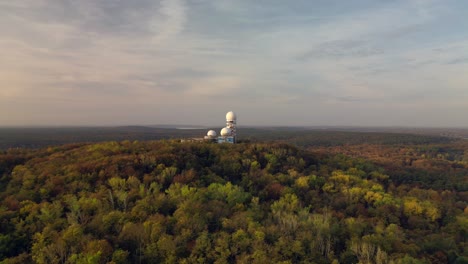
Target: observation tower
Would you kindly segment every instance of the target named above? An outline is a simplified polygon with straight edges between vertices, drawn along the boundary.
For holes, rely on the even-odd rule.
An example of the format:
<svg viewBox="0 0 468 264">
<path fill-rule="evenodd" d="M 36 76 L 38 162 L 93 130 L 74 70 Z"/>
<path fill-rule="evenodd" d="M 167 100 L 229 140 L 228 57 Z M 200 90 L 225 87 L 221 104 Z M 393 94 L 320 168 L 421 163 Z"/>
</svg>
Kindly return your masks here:
<svg viewBox="0 0 468 264">
<path fill-rule="evenodd" d="M 236 128 L 237 121 L 237 117 L 235 113 L 231 111 L 226 114 L 226 127 L 222 128 L 218 137 L 218 134 L 213 130 L 208 131 L 207 135 L 204 138 L 204 140 L 209 141 L 211 141 L 219 143 L 229 143 L 233 144 L 236 143 L 237 131 L 237 126 Z"/>
<path fill-rule="evenodd" d="M 226 127 L 225 127 L 220 131 L 220 135 L 218 138 L 218 143 L 236 143 L 237 131 L 236 125 L 237 123 L 237 117 L 235 113 L 231 111 L 226 114 Z"/>
</svg>

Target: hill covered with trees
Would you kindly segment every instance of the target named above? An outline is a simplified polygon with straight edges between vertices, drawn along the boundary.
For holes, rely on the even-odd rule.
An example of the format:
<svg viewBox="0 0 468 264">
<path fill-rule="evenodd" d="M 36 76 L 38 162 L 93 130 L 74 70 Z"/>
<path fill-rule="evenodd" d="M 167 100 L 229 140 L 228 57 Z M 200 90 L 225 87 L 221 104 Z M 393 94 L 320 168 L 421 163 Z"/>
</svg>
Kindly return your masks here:
<svg viewBox="0 0 468 264">
<path fill-rule="evenodd" d="M 414 152 L 378 148 L 373 158 L 362 154 L 373 151 L 357 147 L 328 149 L 314 148 L 307 150 L 280 143 L 249 143 L 226 145 L 169 141 L 136 142 L 125 141 L 91 144 L 74 144 L 35 150 L 15 149 L 0 152 L 0 262 L 6 263 L 302 263 L 467 263 L 468 259 L 468 192 L 467 188 L 468 163 L 462 149 L 452 148 L 445 152 L 454 154 L 437 156 L 447 149 L 421 149 Z M 399 156 L 412 164 L 398 163 L 391 168 L 385 161 Z M 407 158 L 413 154 L 421 159 L 423 151 L 433 166 Z M 402 175 L 413 175 L 417 172 L 417 180 L 406 180 Z M 437 175 L 444 178 L 442 182 L 432 179 Z"/>
</svg>

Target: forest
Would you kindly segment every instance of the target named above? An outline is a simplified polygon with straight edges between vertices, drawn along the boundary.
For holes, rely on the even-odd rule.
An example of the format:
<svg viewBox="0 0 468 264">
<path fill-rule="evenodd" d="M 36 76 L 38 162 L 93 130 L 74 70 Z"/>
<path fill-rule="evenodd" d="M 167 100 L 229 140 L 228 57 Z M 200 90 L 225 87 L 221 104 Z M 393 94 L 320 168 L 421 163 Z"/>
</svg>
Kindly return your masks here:
<svg viewBox="0 0 468 264">
<path fill-rule="evenodd" d="M 468 137 L 468 129 L 453 130 L 449 129 L 436 130 L 432 129 L 425 129 L 413 131 L 408 131 L 403 129 L 381 128 L 336 128 L 332 130 L 324 128 L 284 127 L 241 127 L 241 131 L 238 136 L 239 140 L 261 142 L 282 141 L 300 146 L 308 146 L 312 145 L 331 146 L 346 144 L 376 143 L 395 144 L 404 144 L 443 143 L 454 139 Z M 175 126 L 122 126 L 118 127 L 0 127 L 0 150 L 11 148 L 41 148 L 79 142 L 93 142 L 133 140 L 145 141 L 152 140 L 191 138 L 202 138 L 210 128 L 200 128 L 188 127 L 181 130 Z M 449 137 L 443 135 L 450 135 Z"/>
<path fill-rule="evenodd" d="M 330 145 L 317 137 L 287 136 L 264 143 L 250 138 L 239 144 L 181 143 L 176 140 L 142 141 L 111 141 L 96 143 L 80 143 L 33 149 L 13 148 L 0 151 L 0 263 L 326 263 L 402 263 L 468 263 L 468 142 L 439 138 L 368 135 Z"/>
</svg>

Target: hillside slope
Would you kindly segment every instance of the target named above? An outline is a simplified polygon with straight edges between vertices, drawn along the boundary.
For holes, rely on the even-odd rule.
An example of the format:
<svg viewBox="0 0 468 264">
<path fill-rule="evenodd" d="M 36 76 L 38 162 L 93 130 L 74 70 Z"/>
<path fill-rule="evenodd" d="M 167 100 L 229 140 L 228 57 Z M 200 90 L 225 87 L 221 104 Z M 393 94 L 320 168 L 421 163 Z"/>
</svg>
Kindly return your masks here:
<svg viewBox="0 0 468 264">
<path fill-rule="evenodd" d="M 225 145 L 163 141 L 143 142 L 124 141 L 93 144 L 78 144 L 35 150 L 9 150 L 0 154 L 0 231 L 0 259 L 5 263 L 278 263 L 423 263 L 462 263 L 467 260 L 468 211 L 467 206 L 467 193 L 462 190 L 421 188 L 393 181 L 384 169 L 362 159 L 353 159 L 340 154 L 314 153 L 284 144 L 249 144 Z M 467 167 L 456 168 L 457 175 L 465 175 Z"/>
</svg>

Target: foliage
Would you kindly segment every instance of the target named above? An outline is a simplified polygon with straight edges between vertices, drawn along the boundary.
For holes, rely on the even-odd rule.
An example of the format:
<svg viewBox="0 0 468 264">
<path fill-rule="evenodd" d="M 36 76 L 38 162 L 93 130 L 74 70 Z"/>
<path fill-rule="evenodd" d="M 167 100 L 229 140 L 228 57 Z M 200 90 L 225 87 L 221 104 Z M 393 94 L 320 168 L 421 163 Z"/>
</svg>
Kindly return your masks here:
<svg viewBox="0 0 468 264">
<path fill-rule="evenodd" d="M 413 181 L 402 180 L 384 163 L 340 154 L 332 148 L 327 152 L 323 149 L 308 151 L 289 145 L 276 143 L 257 143 L 229 145 L 202 143 L 180 143 L 173 141 L 134 142 L 124 141 L 92 144 L 78 144 L 34 150 L 10 150 L 0 154 L 1 189 L 0 196 L 0 262 L 8 263 L 268 263 L 463 263 L 468 256 L 466 240 L 468 229 L 467 193 L 460 183 L 466 180 L 466 163 L 462 146 L 453 151 L 449 148 L 401 147 L 400 151 L 412 151 L 435 165 L 434 170 L 449 163 L 459 166 L 442 174 L 445 184 L 420 177 L 424 185 L 415 185 Z M 410 174 L 414 171 L 400 162 L 397 170 Z M 377 153 L 394 151 L 382 147 Z"/>
</svg>

